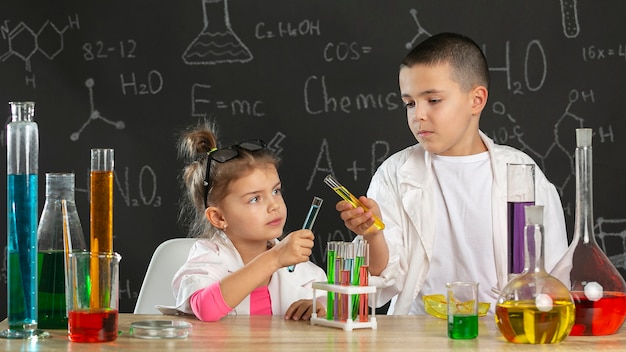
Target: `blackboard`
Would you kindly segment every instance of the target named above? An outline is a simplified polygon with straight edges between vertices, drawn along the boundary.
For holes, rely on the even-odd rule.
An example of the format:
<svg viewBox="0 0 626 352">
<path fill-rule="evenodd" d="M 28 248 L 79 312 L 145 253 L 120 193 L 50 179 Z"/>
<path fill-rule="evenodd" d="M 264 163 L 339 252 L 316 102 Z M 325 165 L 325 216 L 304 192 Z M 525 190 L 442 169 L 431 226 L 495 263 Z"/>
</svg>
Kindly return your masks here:
<svg viewBox="0 0 626 352">
<path fill-rule="evenodd" d="M 539 163 L 561 194 L 570 234 L 573 230 L 575 199 L 574 161 L 575 127 L 594 128 L 594 213 L 597 237 L 617 267 L 625 273 L 626 213 L 620 201 L 626 197 L 626 164 L 622 161 L 626 146 L 626 123 L 623 106 L 626 83 L 626 47 L 624 21 L 626 1 L 529 0 L 433 1 L 326 0 L 46 1 L 23 0 L 0 4 L 0 120 L 9 121 L 9 101 L 31 100 L 36 102 L 36 117 L 40 130 L 40 209 L 43 205 L 45 172 L 75 172 L 79 213 L 87 237 L 89 216 L 87 190 L 90 148 L 115 148 L 114 247 L 122 256 L 120 311 L 132 312 L 152 251 L 164 240 L 187 235 L 177 221 L 180 192 L 178 174 L 183 165 L 176 157 L 177 132 L 208 115 L 217 122 L 223 146 L 248 138 L 262 138 L 282 157 L 281 174 L 289 211 L 287 230 L 299 229 L 314 195 L 325 200 L 314 228 L 317 238 L 312 260 L 324 267 L 325 241 L 352 239 L 333 209 L 338 197 L 321 180 L 331 172 L 354 193 L 363 194 L 376 167 L 392 153 L 414 143 L 398 93 L 397 76 L 399 63 L 412 45 L 435 33 L 452 30 L 471 36 L 482 46 L 489 61 L 492 81 L 489 101 L 482 117 L 482 130 L 497 141 L 523 149 Z M 6 297 L 6 256 L 2 259 L 1 298 Z M 0 244 L 5 249 L 7 239 L 2 236 Z"/>
</svg>

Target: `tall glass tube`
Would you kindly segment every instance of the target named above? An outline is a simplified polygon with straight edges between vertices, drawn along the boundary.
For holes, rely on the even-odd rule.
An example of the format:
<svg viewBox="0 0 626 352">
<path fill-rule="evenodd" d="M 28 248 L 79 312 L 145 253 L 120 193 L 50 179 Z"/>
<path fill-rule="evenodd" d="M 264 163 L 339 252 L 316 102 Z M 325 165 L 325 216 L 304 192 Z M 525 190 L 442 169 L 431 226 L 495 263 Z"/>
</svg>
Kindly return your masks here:
<svg viewBox="0 0 626 352">
<path fill-rule="evenodd" d="M 34 102 L 10 102 L 12 121 L 7 126 L 7 238 L 8 248 L 7 265 L 8 329 L 0 332 L 0 337 L 9 338 L 30 338 L 36 336 L 47 336 L 46 332 L 38 331 L 37 316 L 37 243 L 38 203 L 38 166 L 39 140 L 38 127 L 34 120 Z"/>
<path fill-rule="evenodd" d="M 576 308 L 576 320 L 570 335 L 608 335 L 616 333 L 623 325 L 626 315 L 626 284 L 622 276 L 596 242 L 594 234 L 592 164 L 592 130 L 588 128 L 581 128 L 576 130 L 577 147 L 575 152 L 576 164 L 576 206 L 573 245 L 575 247 L 572 260 L 572 267 L 569 279 L 570 289 Z"/>
<path fill-rule="evenodd" d="M 91 156 L 90 187 L 90 251 L 93 253 L 113 253 L 113 189 L 114 149 L 91 149 Z M 99 290 L 99 272 L 98 263 L 94 262 L 91 266 L 92 273 L 91 280 L 92 285 L 91 289 L 94 299 L 92 303 L 92 308 L 99 308 L 97 299 Z"/>
<path fill-rule="evenodd" d="M 524 268 L 524 233 L 525 219 L 524 206 L 535 205 L 535 191 L 534 187 L 535 169 L 535 164 L 507 164 L 507 211 L 508 223 L 507 227 L 508 231 L 508 267 L 509 279 L 514 276 L 520 274 Z"/>
</svg>

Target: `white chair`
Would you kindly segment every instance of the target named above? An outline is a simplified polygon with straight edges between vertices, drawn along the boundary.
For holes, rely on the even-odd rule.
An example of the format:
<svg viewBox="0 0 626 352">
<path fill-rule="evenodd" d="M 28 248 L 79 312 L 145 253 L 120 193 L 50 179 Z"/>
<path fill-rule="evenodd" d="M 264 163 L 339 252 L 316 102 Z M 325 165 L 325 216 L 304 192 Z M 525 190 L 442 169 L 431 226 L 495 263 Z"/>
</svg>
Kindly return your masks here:
<svg viewBox="0 0 626 352">
<path fill-rule="evenodd" d="M 155 250 L 151 259 L 139 293 L 133 314 L 160 314 L 160 311 L 154 306 L 159 305 L 167 305 L 171 306 L 175 305 L 175 299 L 171 285 L 173 277 L 177 270 L 183 265 L 187 258 L 190 249 L 197 239 L 193 238 L 176 238 L 167 240 L 159 245 Z"/>
</svg>

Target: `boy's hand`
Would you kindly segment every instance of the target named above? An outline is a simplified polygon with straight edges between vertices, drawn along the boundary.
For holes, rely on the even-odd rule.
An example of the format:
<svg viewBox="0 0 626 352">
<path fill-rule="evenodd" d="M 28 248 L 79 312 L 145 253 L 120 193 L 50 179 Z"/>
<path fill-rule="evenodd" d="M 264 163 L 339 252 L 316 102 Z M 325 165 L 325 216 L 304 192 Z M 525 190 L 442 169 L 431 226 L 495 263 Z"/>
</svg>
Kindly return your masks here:
<svg viewBox="0 0 626 352">
<path fill-rule="evenodd" d="M 353 232 L 364 237 L 364 239 L 368 240 L 368 238 L 377 234 L 381 231 L 374 226 L 375 219 L 374 218 L 374 214 L 380 218 L 381 218 L 378 204 L 372 199 L 362 196 L 358 199 L 370 210 L 366 211 L 360 207 L 354 208 L 349 202 L 342 200 L 336 204 L 336 210 L 340 212 L 340 216 L 347 228 Z"/>
</svg>

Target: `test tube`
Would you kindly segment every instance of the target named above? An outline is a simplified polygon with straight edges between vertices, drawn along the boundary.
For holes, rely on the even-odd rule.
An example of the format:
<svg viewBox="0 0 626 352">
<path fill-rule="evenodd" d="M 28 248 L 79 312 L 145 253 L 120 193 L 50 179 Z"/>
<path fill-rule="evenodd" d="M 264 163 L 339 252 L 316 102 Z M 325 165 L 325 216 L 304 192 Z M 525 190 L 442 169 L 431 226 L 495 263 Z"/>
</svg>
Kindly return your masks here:
<svg viewBox="0 0 626 352">
<path fill-rule="evenodd" d="M 337 247 L 338 243 L 336 241 L 332 241 L 327 243 L 327 284 L 335 284 L 335 268 L 337 252 Z M 327 292 L 327 320 L 334 320 L 334 300 L 335 296 L 334 292 Z"/>
<path fill-rule="evenodd" d="M 359 286 L 369 286 L 369 245 L 366 240 L 362 240 L 360 248 L 360 252 L 358 255 L 362 256 L 362 263 L 359 268 Z M 369 320 L 368 301 L 368 294 L 366 293 L 360 295 L 359 300 L 359 321 L 363 322 L 367 322 Z"/>
<path fill-rule="evenodd" d="M 366 241 L 362 239 L 358 239 L 354 244 L 354 255 L 355 257 L 351 275 L 351 286 L 360 286 L 360 271 L 363 264 L 364 258 L 364 248 Z M 359 308 L 360 295 L 355 294 L 351 296 L 352 302 L 352 319 L 355 320 L 357 319 Z"/>
<path fill-rule="evenodd" d="M 347 201 L 355 208 L 360 207 L 366 211 L 370 210 L 366 206 L 359 201 L 357 197 L 352 194 L 335 178 L 330 174 L 324 178 L 324 182 L 338 194 L 342 198 Z M 383 222 L 376 216 L 374 214 L 374 225 L 378 230 L 383 230 L 385 226 Z"/>
<path fill-rule="evenodd" d="M 343 242 L 344 251 L 344 255 L 343 264 L 341 271 L 340 277 L 341 279 L 340 284 L 343 286 L 348 286 L 351 284 L 351 280 L 352 270 L 354 262 L 354 247 L 352 242 Z M 340 320 L 346 321 L 351 314 L 348 303 L 350 296 L 349 294 L 341 294 L 340 303 L 341 307 L 340 312 Z"/>
<path fill-rule="evenodd" d="M 318 214 L 321 206 L 323 202 L 323 199 L 318 197 L 314 197 L 305 221 L 303 225 L 303 229 L 311 230 Z M 295 269 L 295 265 L 291 265 L 287 268 L 289 272 L 293 272 Z"/>
<path fill-rule="evenodd" d="M 335 284 L 341 284 L 341 269 L 343 266 L 344 250 L 345 250 L 343 242 L 337 242 L 334 272 Z M 333 320 L 339 320 L 340 316 L 339 311 L 340 313 L 340 309 L 341 293 L 336 293 L 333 308 Z"/>
</svg>

